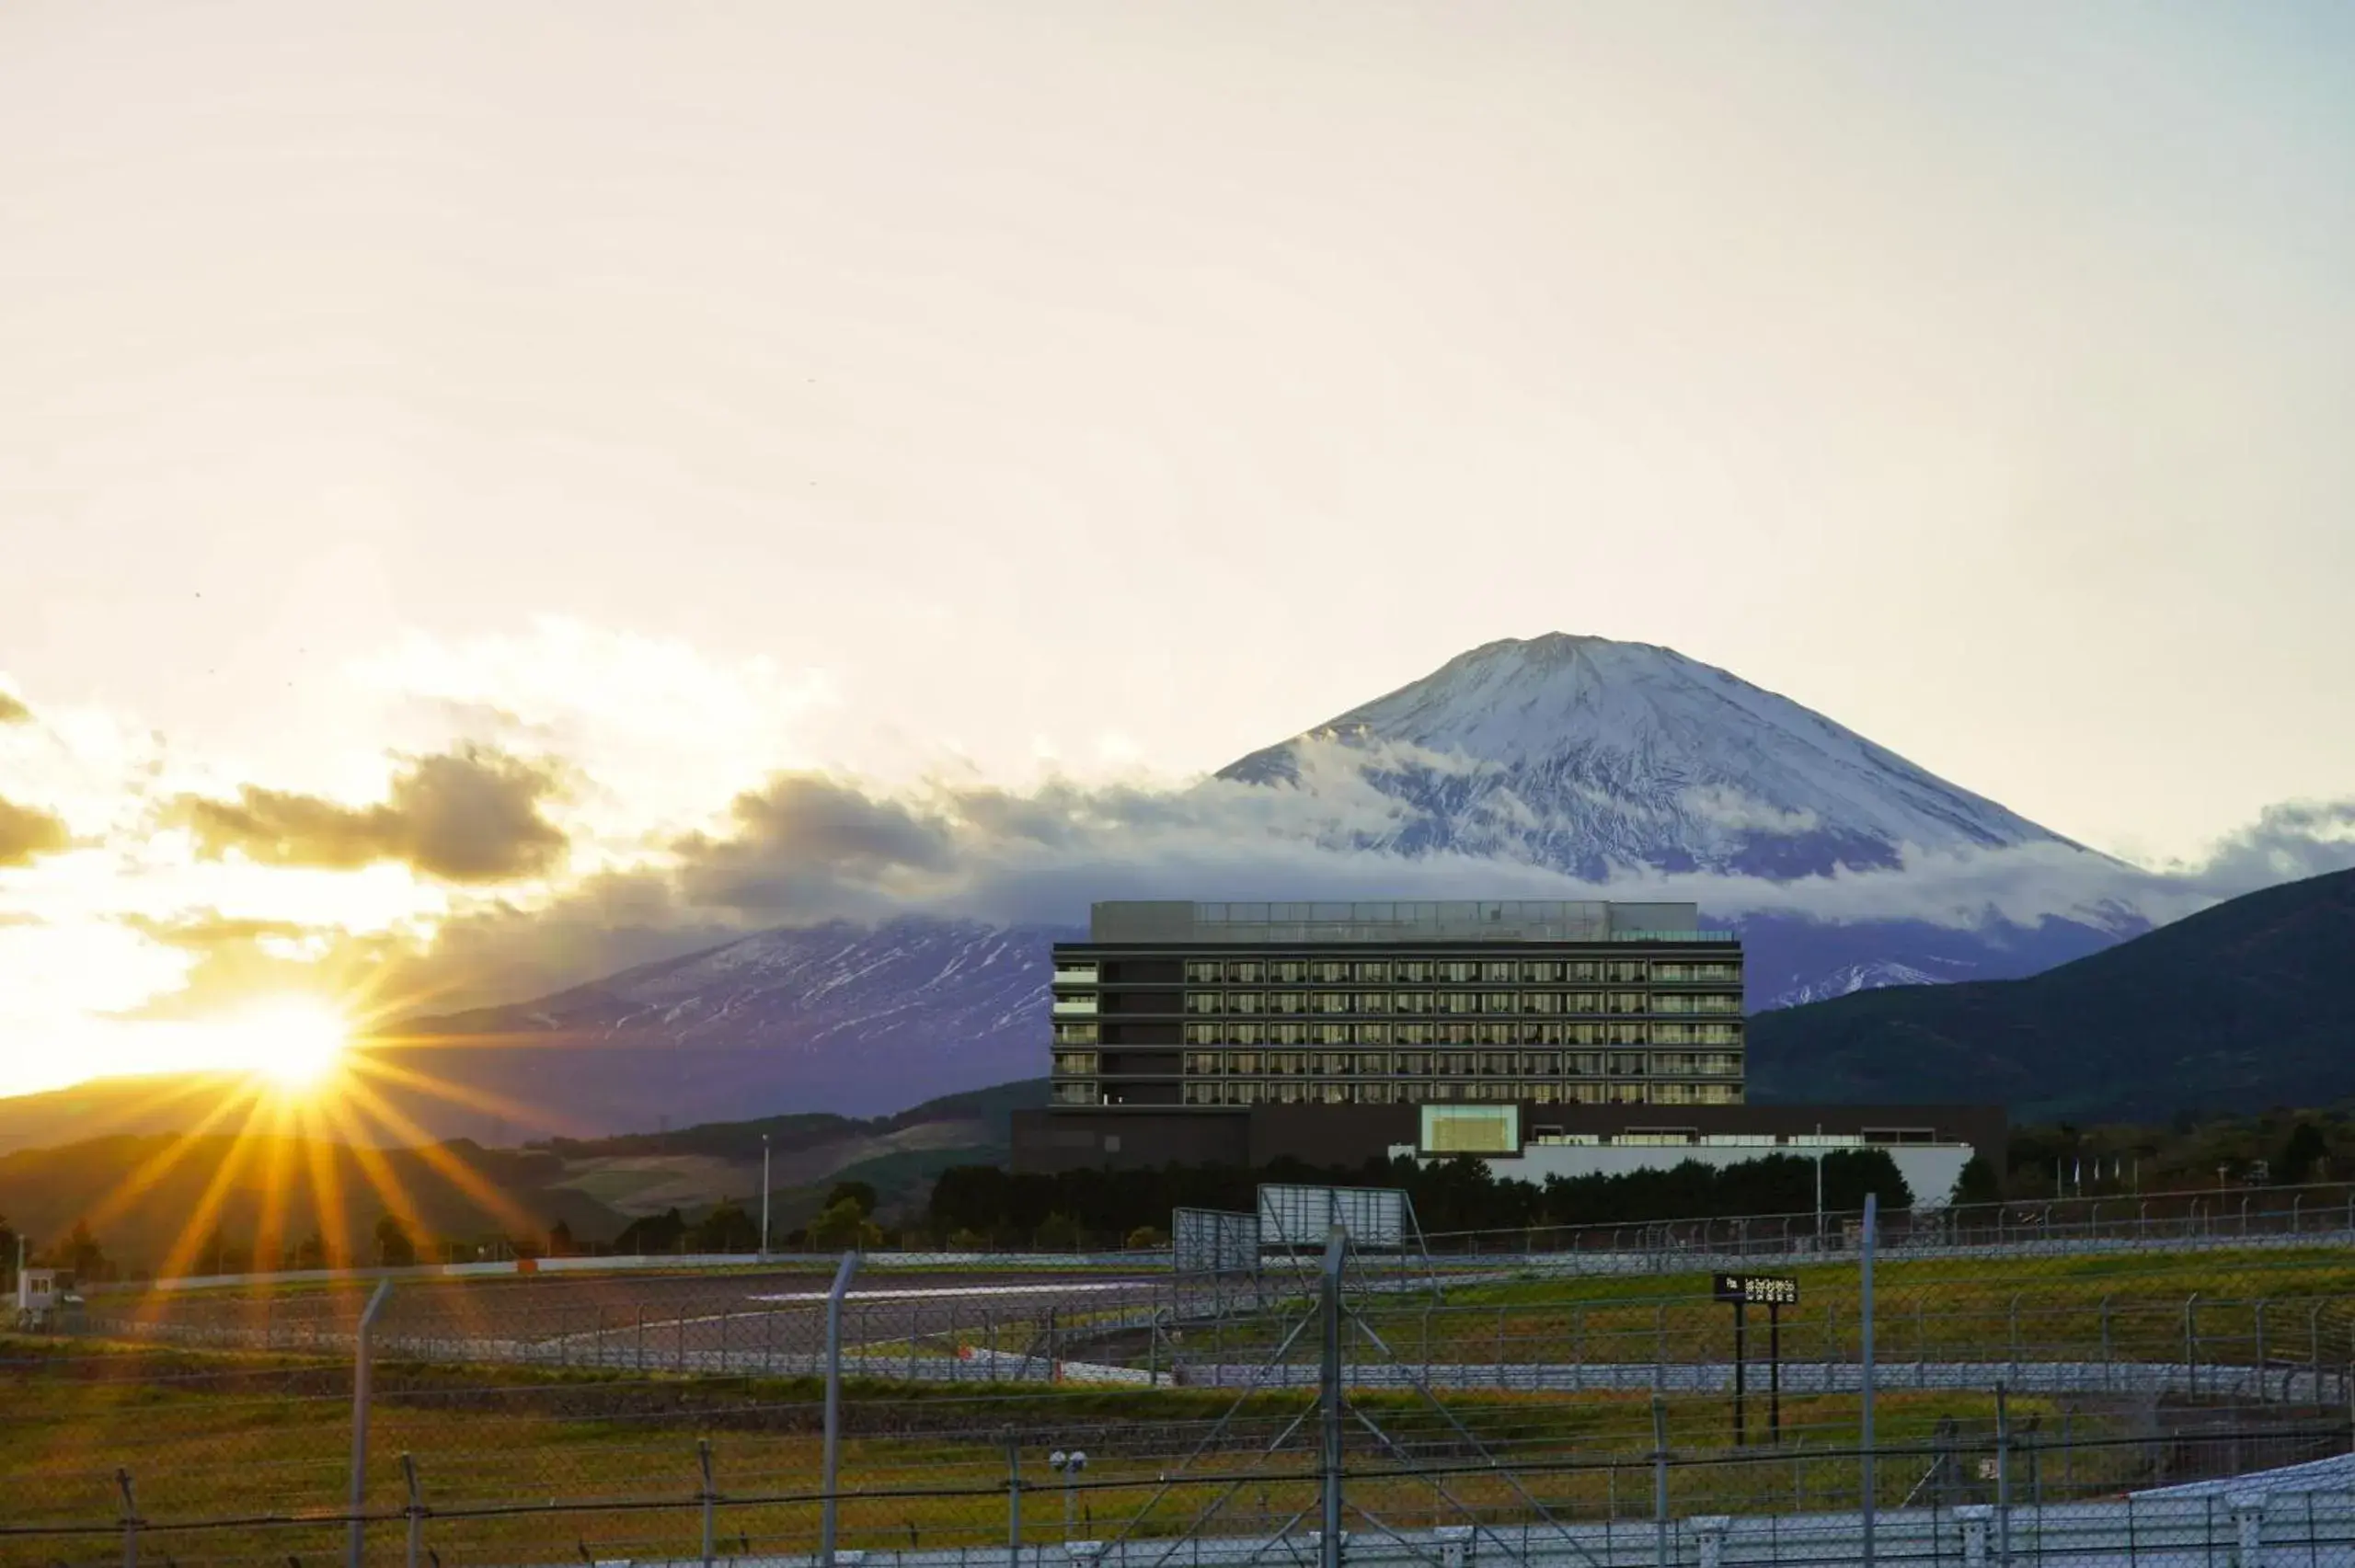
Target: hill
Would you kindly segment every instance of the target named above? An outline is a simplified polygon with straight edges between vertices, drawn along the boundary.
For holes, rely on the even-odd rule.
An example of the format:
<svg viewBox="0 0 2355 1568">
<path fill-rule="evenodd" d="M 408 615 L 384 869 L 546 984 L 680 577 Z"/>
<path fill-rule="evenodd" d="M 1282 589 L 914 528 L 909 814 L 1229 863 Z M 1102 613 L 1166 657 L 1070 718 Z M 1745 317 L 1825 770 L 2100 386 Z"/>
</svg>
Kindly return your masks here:
<svg viewBox="0 0 2355 1568">
<path fill-rule="evenodd" d="M 2322 1105 L 2355 1093 L 2355 870 L 2330 874 L 2240 897 L 2107 950 L 2027 979 L 1885 989 L 1758 1015 L 1749 1024 L 1752 1099 L 1912 1102 L 2001 1099 L 2018 1117 L 2162 1121 L 2180 1111 L 2251 1111 L 2275 1105 Z"/>
</svg>

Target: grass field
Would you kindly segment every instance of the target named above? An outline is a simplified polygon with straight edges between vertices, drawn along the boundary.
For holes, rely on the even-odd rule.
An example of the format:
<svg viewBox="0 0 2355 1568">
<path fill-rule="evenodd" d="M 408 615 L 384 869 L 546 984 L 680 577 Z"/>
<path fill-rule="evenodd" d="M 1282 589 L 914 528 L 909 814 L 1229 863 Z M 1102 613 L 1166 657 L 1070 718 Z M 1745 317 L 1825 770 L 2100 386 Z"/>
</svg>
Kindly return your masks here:
<svg viewBox="0 0 2355 1568">
<path fill-rule="evenodd" d="M 709 1441 L 718 1492 L 764 1501 L 728 1506 L 729 1534 L 806 1548 L 817 1527 L 819 1387 L 807 1381 L 652 1380 L 391 1366 L 380 1368 L 368 1506 L 390 1514 L 406 1503 L 399 1456 L 413 1455 L 444 1550 L 463 1540 L 469 1557 L 523 1552 L 547 1539 L 551 1521 L 533 1516 L 456 1518 L 454 1514 L 564 1499 L 632 1505 L 566 1515 L 560 1526 L 592 1541 L 635 1539 L 658 1520 L 675 1540 L 697 1530 L 698 1441 Z M 1042 1458 L 1052 1446 L 1086 1447 L 1094 1459 L 1074 1505 L 1091 1530 L 1178 1531 L 1225 1495 L 1223 1528 L 1244 1530 L 1307 1505 L 1315 1494 L 1310 1440 L 1267 1457 L 1259 1450 L 1311 1402 L 1304 1391 L 1244 1400 L 1225 1439 L 1189 1468 L 1181 1461 L 1239 1402 L 1218 1391 L 1032 1388 L 976 1398 L 971 1391 L 873 1385 L 851 1389 L 843 1462 L 844 1544 L 941 1546 L 1003 1542 L 1006 1525 L 1005 1428 L 1012 1427 L 1033 1494 L 1025 1527 L 1031 1539 L 1059 1539 L 1063 1521 Z M 118 1468 L 131 1471 L 143 1516 L 162 1523 L 206 1518 L 316 1518 L 339 1512 L 349 1472 L 347 1369 L 300 1360 L 0 1342 L 6 1401 L 0 1421 L 0 1469 L 11 1521 L 113 1518 Z M 1429 1481 L 1398 1475 L 1401 1459 L 1465 1470 L 1440 1482 L 1465 1506 L 1525 1516 L 1524 1491 L 1561 1513 L 1588 1518 L 1648 1505 L 1651 1402 L 1637 1395 L 1555 1399 L 1485 1394 L 1451 1397 L 1448 1413 L 1483 1445 L 1521 1465 L 1517 1486 L 1486 1467 L 1453 1424 L 1412 1394 L 1369 1397 L 1355 1402 L 1404 1452 L 1388 1451 L 1360 1427 L 1350 1444 L 1354 1487 L 1395 1526 L 1460 1519 Z M 1770 1507 L 1854 1499 L 1854 1400 L 1786 1400 L 1787 1448 L 1771 1463 L 1728 1464 L 1725 1402 L 1693 1398 L 1663 1407 L 1671 1446 L 1705 1463 L 1683 1473 L 1687 1491 L 1706 1486 L 1715 1505 Z M 1890 1444 L 1925 1441 L 1941 1418 L 1981 1430 L 1993 1413 L 1983 1395 L 1891 1395 L 1880 1402 L 1879 1436 Z M 255 1526 L 189 1535 L 169 1549 L 182 1564 L 222 1556 L 304 1554 L 274 1544 L 320 1526 Z M 0 1562 L 50 1562 L 67 1554 L 0 1537 Z M 2051 1413 L 2038 1402 L 2014 1402 L 2016 1417 Z M 1913 1477 L 1884 1475 L 1900 1496 Z"/>
</svg>

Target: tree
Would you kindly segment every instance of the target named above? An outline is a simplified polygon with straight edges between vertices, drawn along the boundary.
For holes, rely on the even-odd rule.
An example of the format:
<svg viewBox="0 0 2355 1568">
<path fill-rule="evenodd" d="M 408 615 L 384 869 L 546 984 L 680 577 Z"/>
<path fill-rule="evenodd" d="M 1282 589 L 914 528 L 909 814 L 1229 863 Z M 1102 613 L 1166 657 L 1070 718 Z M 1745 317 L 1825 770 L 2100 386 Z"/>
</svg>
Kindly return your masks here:
<svg viewBox="0 0 2355 1568">
<path fill-rule="evenodd" d="M 1992 1165 L 1984 1156 L 1974 1154 L 1965 1163 L 1959 1174 L 1949 1202 L 1955 1205 L 1982 1205 L 2001 1202 L 2002 1193 Z"/>
<path fill-rule="evenodd" d="M 417 1250 L 413 1240 L 398 1218 L 388 1212 L 381 1215 L 373 1230 L 379 1265 L 385 1267 L 406 1267 L 415 1265 L 418 1260 Z"/>
<path fill-rule="evenodd" d="M 50 1248 L 40 1261 L 47 1266 L 69 1271 L 77 1281 L 86 1282 L 109 1278 L 112 1269 L 85 1220 L 77 1219 L 65 1238 Z"/>
<path fill-rule="evenodd" d="M 854 1198 L 846 1197 L 831 1206 L 813 1221 L 808 1230 L 810 1244 L 828 1250 L 844 1249 L 867 1250 L 879 1244 L 882 1239 L 881 1229 L 871 1221 Z"/>
<path fill-rule="evenodd" d="M 1140 1251 L 1153 1249 L 1167 1245 L 1170 1240 L 1161 1230 L 1150 1225 L 1141 1225 L 1131 1230 L 1125 1240 L 1128 1250 Z"/>
<path fill-rule="evenodd" d="M 877 1189 L 870 1184 L 860 1181 L 836 1183 L 829 1193 L 825 1205 L 828 1209 L 846 1201 L 854 1204 L 860 1214 L 871 1216 L 875 1211 L 878 1200 Z"/>
<path fill-rule="evenodd" d="M 1081 1239 L 1077 1222 L 1068 1215 L 1057 1212 L 1049 1214 L 1034 1230 L 1034 1243 L 1041 1248 L 1053 1250 L 1076 1249 Z"/>
<path fill-rule="evenodd" d="M 2314 1180 L 2327 1158 L 2327 1143 L 2322 1132 L 2311 1122 L 2301 1120 L 2292 1131 L 2277 1163 L 2276 1180 L 2283 1185 L 2297 1185 Z"/>
<path fill-rule="evenodd" d="M 708 1253 L 746 1253 L 757 1251 L 759 1243 L 758 1226 L 741 1204 L 731 1198 L 719 1203 L 694 1230 L 689 1241 L 698 1251 Z"/>
</svg>

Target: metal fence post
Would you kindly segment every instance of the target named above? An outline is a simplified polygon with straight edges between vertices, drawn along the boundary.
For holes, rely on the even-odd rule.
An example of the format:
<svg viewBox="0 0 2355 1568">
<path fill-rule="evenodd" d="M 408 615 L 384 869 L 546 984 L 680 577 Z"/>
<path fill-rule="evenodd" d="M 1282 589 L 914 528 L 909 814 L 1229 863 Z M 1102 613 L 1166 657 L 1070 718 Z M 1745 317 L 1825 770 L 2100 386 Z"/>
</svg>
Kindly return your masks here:
<svg viewBox="0 0 2355 1568">
<path fill-rule="evenodd" d="M 1998 1561 L 2007 1568 L 2011 1562 L 2010 1497 L 2010 1434 L 2005 1385 L 1999 1381 L 1995 1390 L 1996 1412 L 1996 1463 L 1998 1547 Z"/>
<path fill-rule="evenodd" d="M 702 1485 L 698 1497 L 701 1506 L 701 1561 L 704 1568 L 713 1568 L 716 1557 L 716 1509 L 717 1495 L 714 1480 L 710 1440 L 698 1439 L 697 1453 Z"/>
<path fill-rule="evenodd" d="M 1867 1192 L 1865 1201 L 1860 1253 L 1860 1375 L 1861 1395 L 1860 1455 L 1862 1545 L 1862 1562 L 1868 1568 L 1875 1562 L 1877 1460 L 1875 1450 L 1875 1376 L 1874 1355 L 1875 1307 L 1874 1288 L 1878 1211 L 1877 1195 Z"/>
<path fill-rule="evenodd" d="M 137 1568 L 139 1558 L 138 1535 L 141 1523 L 136 1505 L 132 1480 L 127 1468 L 119 1468 L 115 1475 L 121 1499 L 123 1540 L 122 1545 L 122 1568 Z"/>
<path fill-rule="evenodd" d="M 407 1493 L 405 1561 L 406 1568 L 416 1568 L 419 1561 L 424 1512 L 419 1483 L 412 1454 L 405 1451 L 399 1457 Z"/>
<path fill-rule="evenodd" d="M 1654 1506 L 1656 1568 L 1670 1568 L 1670 1482 L 1665 1402 L 1659 1392 L 1655 1391 L 1651 1402 L 1653 1433 Z"/>
<path fill-rule="evenodd" d="M 822 1487 L 820 1568 L 833 1568 L 836 1554 L 838 1518 L 841 1361 L 842 1356 L 842 1312 L 844 1298 L 857 1266 L 858 1253 L 848 1250 L 843 1254 L 827 1301 L 825 1340 L 826 1357 L 822 1448 Z"/>
<path fill-rule="evenodd" d="M 353 1397 L 347 1551 L 348 1568 L 360 1568 L 362 1561 L 368 1432 L 373 1392 L 373 1336 L 375 1324 L 392 1291 L 392 1280 L 381 1280 L 358 1322 L 354 1340 Z"/>
<path fill-rule="evenodd" d="M 1020 1568 L 1022 1538 L 1020 1455 L 1018 1438 L 1015 1429 L 1010 1425 L 1003 1429 L 1008 1469 L 1008 1568 Z"/>
<path fill-rule="evenodd" d="M 2184 1309 L 2184 1333 L 2187 1375 L 2189 1394 L 2196 1399 L 2199 1392 L 2199 1352 L 2196 1313 L 2199 1292 L 2195 1291 L 2187 1297 Z"/>
<path fill-rule="evenodd" d="M 1322 1523 L 1319 1550 L 1320 1568 L 1340 1568 L 1343 1503 L 1341 1276 L 1348 1232 L 1337 1223 L 1329 1228 L 1320 1282 L 1321 1357 Z"/>
</svg>

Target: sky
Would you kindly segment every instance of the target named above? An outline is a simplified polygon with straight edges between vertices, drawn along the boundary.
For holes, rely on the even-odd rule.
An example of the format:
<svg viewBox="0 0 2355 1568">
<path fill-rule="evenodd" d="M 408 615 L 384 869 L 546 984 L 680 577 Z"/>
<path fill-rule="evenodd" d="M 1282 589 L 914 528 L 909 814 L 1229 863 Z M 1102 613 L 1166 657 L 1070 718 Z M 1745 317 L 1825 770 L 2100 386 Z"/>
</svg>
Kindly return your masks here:
<svg viewBox="0 0 2355 1568">
<path fill-rule="evenodd" d="M 673 871 L 756 840 L 854 853 L 911 801 L 1005 799 L 1108 820 L 1096 791 L 1165 791 L 1499 638 L 1561 630 L 1667 645 L 1800 702 L 2064 835 L 2142 864 L 2208 864 L 2285 817 L 2340 834 L 2355 788 L 2355 13 L 2341 6 L 1208 3 L 117 5 L 0 7 L 0 1091 L 212 1058 L 245 1001 L 350 981 L 468 998 L 587 976 L 626 926 L 687 936 L 725 924 Z"/>
</svg>

